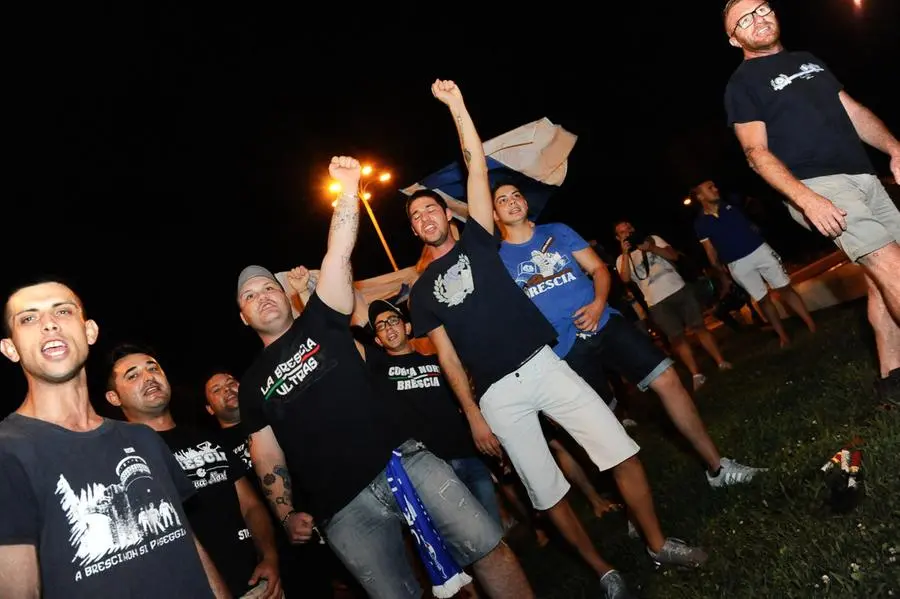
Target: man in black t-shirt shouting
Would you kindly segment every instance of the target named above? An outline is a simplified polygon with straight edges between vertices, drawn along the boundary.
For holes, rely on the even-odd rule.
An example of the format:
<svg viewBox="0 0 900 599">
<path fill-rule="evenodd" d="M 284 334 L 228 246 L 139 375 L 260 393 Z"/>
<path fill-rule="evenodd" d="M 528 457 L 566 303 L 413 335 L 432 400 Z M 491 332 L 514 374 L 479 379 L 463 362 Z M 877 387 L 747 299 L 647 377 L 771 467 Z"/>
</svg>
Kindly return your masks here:
<svg viewBox="0 0 900 599">
<path fill-rule="evenodd" d="M 432 260 L 411 289 L 410 303 L 413 325 L 417 335 L 427 335 L 437 350 L 442 369 L 461 403 L 479 450 L 499 456 L 501 443 L 522 480 L 536 509 L 545 510 L 558 529 L 600 576 L 608 597 L 626 596 L 621 576 L 602 560 L 565 497 L 570 487 L 542 436 L 538 415 L 542 411 L 565 429 L 583 446 L 600 471 L 612 469 L 624 499 L 647 538 L 648 549 L 656 561 L 696 566 L 705 561 L 706 553 L 665 537 L 660 530 L 643 468 L 637 457 L 638 447 L 595 391 L 549 348 L 557 336 L 554 328 L 508 274 L 498 252 L 499 240 L 494 238 L 493 205 L 483 147 L 458 87 L 452 81 L 435 81 L 431 92 L 450 109 L 456 124 L 468 172 L 467 197 L 469 216 L 458 243 L 449 233 L 450 213 L 441 195 L 429 190 L 416 191 L 407 201 L 407 212 L 414 232 L 429 248 Z M 466 368 L 472 376 L 476 393 L 481 396 L 479 409 L 469 385 Z"/>
<path fill-rule="evenodd" d="M 164 371 L 150 350 L 128 344 L 115 347 L 109 357 L 106 399 L 111 404 L 119 408 L 129 422 L 144 424 L 155 430 L 168 446 L 176 460 L 198 491 L 185 505 L 188 519 L 235 598 L 244 597 L 275 599 L 282 597 L 278 560 L 273 529 L 266 507 L 247 477 L 247 466 L 231 453 L 218 432 L 177 426 L 170 411 L 171 387 Z M 262 558 L 257 561 L 257 550 Z"/>
<path fill-rule="evenodd" d="M 743 60 L 729 80 L 725 94 L 727 117 L 753 169 L 786 198 L 788 210 L 797 222 L 830 238 L 849 258 L 863 267 L 868 285 L 869 319 L 874 329 L 882 379 L 878 386 L 887 399 L 900 400 L 900 276 L 900 213 L 877 177 L 863 145 L 863 141 L 890 156 L 890 168 L 896 180 L 900 181 L 900 143 L 873 113 L 850 96 L 821 59 L 805 51 L 786 51 L 780 42 L 780 24 L 768 3 L 757 0 L 729 0 L 724 11 L 724 25 L 731 45 L 742 50 Z"/>
<path fill-rule="evenodd" d="M 91 599 L 102 597 L 145 599 L 188 597 L 201 599 L 213 597 L 230 597 L 228 590 L 188 523 L 181 503 L 196 492 L 159 436 L 147 427 L 99 417 L 90 402 L 85 363 L 99 333 L 97 323 L 86 318 L 81 299 L 67 286 L 54 279 L 42 279 L 18 287 L 4 303 L 2 354 L 13 362 L 21 364 L 28 386 L 27 396 L 17 409 L 0 423 L 0 598 Z"/>
<path fill-rule="evenodd" d="M 251 461 L 274 511 L 295 543 L 310 540 L 314 517 L 329 544 L 372 598 L 422 595 L 422 591 L 408 560 L 402 534 L 403 519 L 384 472 L 395 448 L 401 455 L 402 464 L 458 566 L 472 565 L 477 578 L 490 597 L 528 598 L 534 596 L 514 554 L 502 541 L 501 531 L 445 462 L 435 457 L 398 422 L 387 404 L 377 400 L 366 365 L 356 348 L 349 322 L 355 304 L 350 259 L 358 232 L 360 163 L 349 157 L 334 157 L 328 170 L 344 191 L 337 199 L 325 254 L 315 288 L 299 317 L 293 318 L 289 297 L 270 271 L 258 266 L 247 267 L 238 276 L 237 299 L 242 320 L 258 334 L 265 347 L 241 380 L 239 395 L 242 420 L 250 437 Z M 301 513 L 294 506 L 293 484 L 308 502 Z"/>
</svg>

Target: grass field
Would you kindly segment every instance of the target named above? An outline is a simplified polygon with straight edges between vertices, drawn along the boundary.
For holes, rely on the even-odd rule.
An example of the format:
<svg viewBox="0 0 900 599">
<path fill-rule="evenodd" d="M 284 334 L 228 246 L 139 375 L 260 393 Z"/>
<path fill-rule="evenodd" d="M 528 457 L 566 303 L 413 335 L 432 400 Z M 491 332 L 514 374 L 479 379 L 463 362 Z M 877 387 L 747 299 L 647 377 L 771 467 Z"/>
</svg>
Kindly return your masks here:
<svg viewBox="0 0 900 599">
<path fill-rule="evenodd" d="M 880 410 L 873 389 L 876 365 L 863 302 L 814 313 L 820 330 L 813 336 L 792 319 L 787 327 L 795 342 L 789 349 L 779 349 L 774 334 L 755 330 L 739 333 L 717 331 L 723 351 L 736 368 L 730 372 L 713 374 L 695 399 L 720 452 L 741 462 L 771 469 L 749 485 L 713 491 L 706 482 L 702 466 L 671 429 L 653 394 L 639 394 L 630 399 L 631 412 L 640 425 L 630 431 L 639 444 L 665 534 L 703 545 L 711 555 L 706 567 L 695 572 L 655 571 L 640 541 L 629 539 L 621 512 L 594 519 L 575 489 L 569 495 L 605 557 L 621 570 L 639 596 L 650 599 L 763 598 L 855 598 L 900 597 L 900 410 Z M 511 539 L 540 598 L 602 597 L 595 575 L 557 541 L 542 549 L 519 534 Z M 819 467 L 846 443 L 858 435 L 862 440 L 866 495 L 856 509 L 844 515 L 834 515 L 826 506 L 827 491 Z M 699 347 L 697 355 L 709 372 L 715 368 Z"/>
</svg>

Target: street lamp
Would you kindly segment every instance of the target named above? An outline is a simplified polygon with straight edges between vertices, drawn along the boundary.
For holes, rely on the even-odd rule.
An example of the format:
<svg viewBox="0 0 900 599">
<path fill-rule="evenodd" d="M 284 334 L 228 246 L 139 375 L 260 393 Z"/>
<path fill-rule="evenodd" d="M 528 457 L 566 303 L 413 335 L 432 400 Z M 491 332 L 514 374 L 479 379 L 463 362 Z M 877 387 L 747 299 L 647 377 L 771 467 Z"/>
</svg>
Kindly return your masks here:
<svg viewBox="0 0 900 599">
<path fill-rule="evenodd" d="M 374 180 L 371 176 L 375 169 L 370 165 L 364 165 L 361 170 L 361 174 L 359 196 L 367 211 L 384 249 L 395 272 L 400 270 L 391 252 L 384 236 L 369 203 L 372 194 L 368 189 Z M 377 181 L 382 184 L 391 180 L 391 173 L 384 171 L 377 175 Z M 341 189 L 340 183 L 333 182 L 328 186 L 328 191 L 334 194 L 340 193 Z M 337 200 L 334 200 L 331 205 L 336 208 Z"/>
</svg>

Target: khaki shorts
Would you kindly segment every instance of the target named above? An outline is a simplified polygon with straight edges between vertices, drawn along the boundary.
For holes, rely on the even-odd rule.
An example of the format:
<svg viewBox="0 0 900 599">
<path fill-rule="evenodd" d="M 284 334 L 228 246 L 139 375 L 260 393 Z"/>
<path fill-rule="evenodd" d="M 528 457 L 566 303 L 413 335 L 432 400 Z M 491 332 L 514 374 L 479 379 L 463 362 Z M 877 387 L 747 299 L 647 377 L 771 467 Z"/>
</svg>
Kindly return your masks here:
<svg viewBox="0 0 900 599">
<path fill-rule="evenodd" d="M 894 242 L 900 242 L 900 212 L 877 177 L 870 174 L 849 175 L 839 174 L 806 179 L 801 182 L 820 195 L 828 199 L 847 213 L 846 218 L 847 230 L 833 241 L 853 262 L 858 262 L 861 258 Z M 788 210 L 795 221 L 810 230 L 816 231 L 797 209 L 788 204 Z"/>
<path fill-rule="evenodd" d="M 776 252 L 768 244 L 765 243 L 748 255 L 728 264 L 728 268 L 734 280 L 757 302 L 763 299 L 769 293 L 769 286 L 773 289 L 780 289 L 790 285 L 790 279 L 783 266 Z"/>
<path fill-rule="evenodd" d="M 538 413 L 542 412 L 566 430 L 583 448 L 600 471 L 608 470 L 638 453 L 639 447 L 629 436 L 602 398 L 559 357 L 547 346 L 513 372 L 491 385 L 480 400 L 480 407 L 486 421 L 503 446 L 526 489 L 533 506 L 540 511 L 554 507 L 566 494 L 570 486 L 553 457 L 541 429 Z"/>
</svg>

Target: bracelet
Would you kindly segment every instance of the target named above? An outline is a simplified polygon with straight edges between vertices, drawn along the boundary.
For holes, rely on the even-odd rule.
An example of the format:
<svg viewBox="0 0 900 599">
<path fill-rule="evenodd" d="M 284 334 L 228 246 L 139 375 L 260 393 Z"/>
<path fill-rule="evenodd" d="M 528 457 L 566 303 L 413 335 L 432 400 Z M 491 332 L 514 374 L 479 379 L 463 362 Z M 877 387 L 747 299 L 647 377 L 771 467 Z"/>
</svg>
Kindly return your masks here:
<svg viewBox="0 0 900 599">
<path fill-rule="evenodd" d="M 293 509 L 289 511 L 287 515 L 282 518 L 281 523 L 282 527 L 284 527 L 285 526 L 288 519 L 297 512 Z"/>
</svg>

